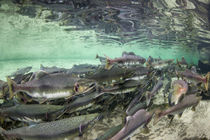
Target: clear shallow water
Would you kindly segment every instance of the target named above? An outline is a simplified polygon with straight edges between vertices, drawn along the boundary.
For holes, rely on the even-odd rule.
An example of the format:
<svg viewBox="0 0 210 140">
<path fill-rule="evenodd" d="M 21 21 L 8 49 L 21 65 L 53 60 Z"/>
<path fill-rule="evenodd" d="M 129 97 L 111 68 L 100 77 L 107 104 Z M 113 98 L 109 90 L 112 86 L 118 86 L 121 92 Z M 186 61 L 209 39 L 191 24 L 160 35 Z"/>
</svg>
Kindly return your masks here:
<svg viewBox="0 0 210 140">
<path fill-rule="evenodd" d="M 117 17 L 122 19 L 119 20 L 120 32 L 109 33 L 111 32 L 103 32 L 102 28 L 96 28 L 96 23 L 92 23 L 91 26 L 81 26 L 81 21 L 76 24 L 73 22 L 67 26 L 61 26 L 64 20 L 47 22 L 46 18 L 50 14 L 48 10 L 43 10 L 39 16 L 32 17 L 23 15 L 17 12 L 22 8 L 15 5 L 10 1 L 2 1 L 0 9 L 0 53 L 1 51 L 0 60 L 0 66 L 1 72 L 0 77 L 3 78 L 9 73 L 19 68 L 27 66 L 33 66 L 34 70 L 37 70 L 41 64 L 48 66 L 53 66 L 70 67 L 74 64 L 89 63 L 97 64 L 100 62 L 95 59 L 96 54 L 102 56 L 106 55 L 112 58 L 121 56 L 123 51 L 132 51 L 146 58 L 149 56 L 160 57 L 163 59 L 180 58 L 184 55 L 188 62 L 196 64 L 201 55 L 196 44 L 190 43 L 191 44 L 188 48 L 186 45 L 191 40 L 187 41 L 185 37 L 183 40 L 175 39 L 176 36 L 161 36 L 165 33 L 160 30 L 166 26 L 166 23 L 153 20 L 147 21 L 149 19 L 142 20 L 142 26 L 139 25 L 139 28 L 130 29 L 130 24 L 124 24 L 124 22 L 133 23 L 137 26 L 138 24 L 134 22 L 140 15 L 134 12 L 135 10 L 124 6 L 123 9 L 109 7 L 103 12 L 113 11 L 113 17 L 117 9 L 121 12 Z M 185 30 L 185 25 L 179 25 L 181 31 Z M 148 28 L 152 28 L 152 35 L 149 31 Z M 89 16 L 84 16 L 86 20 Z M 193 37 L 188 39 L 193 40 Z M 164 19 L 164 16 L 160 17 Z M 89 28 L 93 26 L 95 28 Z M 84 27 L 80 29 L 79 27 Z"/>
<path fill-rule="evenodd" d="M 155 1 L 150 1 L 143 4 L 135 4 L 127 5 L 126 0 L 121 0 L 122 3 L 116 0 L 107 5 L 102 1 L 96 0 L 96 7 L 85 7 L 72 9 L 72 5 L 67 5 L 67 12 L 62 5 L 56 5 L 53 9 L 53 4 L 46 5 L 42 3 L 34 6 L 36 11 L 30 14 L 31 10 L 27 11 L 27 7 L 32 5 L 16 5 L 10 1 L 0 0 L 0 79 L 6 80 L 5 76 L 10 74 L 18 68 L 29 66 L 33 67 L 32 71 L 37 71 L 42 63 L 45 66 L 55 66 L 59 67 L 70 68 L 75 64 L 99 64 L 99 60 L 94 59 L 97 53 L 101 56 L 107 55 L 112 58 L 121 56 L 123 51 L 131 51 L 146 58 L 150 55 L 154 57 L 160 57 L 163 59 L 180 59 L 183 55 L 188 62 L 196 64 L 199 59 L 209 60 L 208 52 L 209 48 L 209 24 L 207 15 L 208 13 L 202 3 L 194 3 L 187 1 L 186 7 L 182 0 L 178 4 L 175 0 Z M 144 135 L 140 133 L 131 138 L 132 140 L 139 139 L 171 139 L 169 140 L 182 139 L 183 137 L 192 138 L 196 137 L 203 138 L 210 138 L 209 129 L 209 112 L 209 103 L 201 101 L 195 113 L 190 110 L 186 110 L 181 119 L 176 116 L 172 127 L 166 127 L 169 120 L 165 119 L 155 126 L 150 123 L 151 133 Z M 93 139 L 102 134 L 113 124 L 117 125 L 121 123 L 122 113 L 117 110 L 102 122 L 101 122 L 85 133 L 83 137 L 78 139 Z M 102 128 L 100 132 L 98 128 Z"/>
<path fill-rule="evenodd" d="M 53 59 L 83 59 L 93 61 L 96 54 L 102 55 L 106 54 L 107 56 L 114 57 L 120 56 L 123 51 L 132 51 L 139 55 L 147 58 L 150 55 L 154 57 L 160 57 L 164 59 L 173 58 L 180 58 L 183 56 L 185 56 L 188 62 L 196 63 L 199 58 L 199 53 L 196 47 L 191 46 L 190 48 L 184 47 L 180 44 L 173 42 L 156 39 L 149 40 L 148 38 L 142 38 L 142 40 L 136 39 L 125 41 L 130 39 L 130 36 L 126 37 L 123 31 L 122 33 L 123 37 L 114 35 L 106 34 L 99 32 L 95 29 L 91 29 L 77 30 L 78 26 L 58 26 L 61 24 L 58 22 L 46 22 L 45 17 L 47 16 L 47 12 L 43 12 L 40 17 L 30 18 L 30 17 L 21 15 L 16 12 L 18 8 L 11 3 L 7 3 L 3 2 L 1 6 L 0 13 L 0 25 L 0 37 L 1 43 L 0 49 L 1 53 L 0 58 L 1 61 L 8 60 L 20 60 L 25 59 L 31 61 L 37 59 Z M 130 34 L 134 38 L 136 35 L 137 39 L 139 34 L 135 35 Z M 66 31 L 66 29 L 73 29 L 70 31 Z"/>
</svg>

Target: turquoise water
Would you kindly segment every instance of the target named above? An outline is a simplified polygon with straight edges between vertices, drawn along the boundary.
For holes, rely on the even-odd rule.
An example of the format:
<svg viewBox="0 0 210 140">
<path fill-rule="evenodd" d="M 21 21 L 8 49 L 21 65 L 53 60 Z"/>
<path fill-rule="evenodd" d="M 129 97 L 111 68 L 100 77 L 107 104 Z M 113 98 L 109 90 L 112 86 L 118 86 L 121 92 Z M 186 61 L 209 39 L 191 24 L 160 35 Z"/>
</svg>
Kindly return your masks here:
<svg viewBox="0 0 210 140">
<path fill-rule="evenodd" d="M 95 59 L 96 53 L 102 56 L 106 55 L 112 58 L 121 56 L 123 51 L 132 51 L 146 58 L 149 56 L 160 57 L 163 59 L 180 59 L 183 55 L 189 63 L 194 63 L 196 64 L 199 58 L 199 53 L 196 47 L 192 47 L 188 48 L 183 46 L 183 44 L 175 42 L 174 43 L 166 42 L 156 39 L 149 40 L 148 38 L 143 38 L 140 40 L 136 40 L 126 41 L 129 37 L 122 38 L 119 36 L 107 34 L 103 34 L 93 29 L 80 30 L 72 30 L 77 28 L 76 26 L 60 26 L 60 22 L 46 22 L 45 17 L 49 14 L 47 11 L 43 12 L 41 16 L 32 18 L 20 14 L 16 12 L 19 8 L 12 3 L 3 1 L 0 8 L 0 53 L 1 51 L 0 60 L 0 67 L 1 71 L 0 76 L 1 78 L 18 68 L 26 66 L 32 66 L 35 70 L 39 68 L 40 64 L 50 66 L 54 65 L 64 67 L 70 67 L 74 64 L 89 63 L 97 64 L 100 62 Z M 73 29 L 70 31 L 66 31 L 66 29 Z"/>
<path fill-rule="evenodd" d="M 93 64 L 97 65 L 101 63 L 96 57 L 97 54 L 104 57 L 105 55 L 111 58 L 120 57 L 124 51 L 128 52 L 132 52 L 145 58 L 151 56 L 155 58 L 170 59 L 180 59 L 184 56 L 189 64 L 197 64 L 199 60 L 210 64 L 210 38 L 209 9 L 210 1 L 202 0 L 197 1 L 183 0 L 160 0 L 156 1 L 142 0 L 118 0 L 110 1 L 98 0 L 92 1 L 90 6 L 79 5 L 79 8 L 72 4 L 74 0 L 64 0 L 65 1 L 71 1 L 70 4 L 59 4 L 55 3 L 63 0 L 16 0 L 11 1 L 7 0 L 0 0 L 0 80 L 6 80 L 6 76 L 20 68 L 30 66 L 34 67 L 31 71 L 35 72 L 39 70 L 41 64 L 48 67 L 54 66 L 58 67 L 69 68 L 76 64 Z M 172 140 L 183 139 L 203 138 L 210 139 L 210 132 L 209 134 L 210 125 L 205 122 L 210 122 L 210 106 L 209 101 L 201 101 L 194 112 L 189 109 L 184 112 L 181 118 L 176 117 L 173 122 L 172 126 L 168 128 L 168 120 L 164 119 L 157 125 L 149 124 L 150 133 L 146 134 L 139 133 L 131 138 L 133 140 L 146 139 L 157 140 L 168 139 Z M 119 107 L 109 114 L 103 121 L 98 123 L 84 134 L 83 138 L 79 137 L 74 139 L 94 139 L 109 129 L 112 125 L 116 125 L 121 123 L 125 113 L 119 103 Z M 159 95 L 156 99 L 157 104 L 165 102 L 163 95 L 165 91 L 162 87 Z M 164 88 L 169 83 L 165 77 L 164 84 Z M 123 99 L 128 96 L 122 95 L 119 100 Z M 175 77 L 171 77 L 173 81 L 178 79 Z"/>
</svg>

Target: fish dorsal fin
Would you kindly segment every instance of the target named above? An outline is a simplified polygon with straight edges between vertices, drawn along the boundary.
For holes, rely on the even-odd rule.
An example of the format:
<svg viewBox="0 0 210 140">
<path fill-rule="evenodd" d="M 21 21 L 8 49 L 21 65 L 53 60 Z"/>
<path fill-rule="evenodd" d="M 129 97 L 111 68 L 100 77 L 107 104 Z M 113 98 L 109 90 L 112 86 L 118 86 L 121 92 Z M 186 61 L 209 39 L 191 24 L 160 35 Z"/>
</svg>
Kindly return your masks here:
<svg viewBox="0 0 210 140">
<path fill-rule="evenodd" d="M 125 127 L 127 128 L 129 123 L 130 123 L 131 120 L 132 122 L 133 118 L 132 116 L 127 116 L 126 118 L 126 122 Z"/>
<path fill-rule="evenodd" d="M 180 103 L 184 98 L 185 97 L 183 93 L 178 99 L 177 103 Z"/>
<path fill-rule="evenodd" d="M 37 72 L 35 76 L 35 79 L 39 79 L 47 75 L 50 75 L 48 73 L 42 70 L 38 72 Z"/>
<path fill-rule="evenodd" d="M 40 70 L 44 69 L 44 67 L 41 63 L 40 66 Z"/>
</svg>

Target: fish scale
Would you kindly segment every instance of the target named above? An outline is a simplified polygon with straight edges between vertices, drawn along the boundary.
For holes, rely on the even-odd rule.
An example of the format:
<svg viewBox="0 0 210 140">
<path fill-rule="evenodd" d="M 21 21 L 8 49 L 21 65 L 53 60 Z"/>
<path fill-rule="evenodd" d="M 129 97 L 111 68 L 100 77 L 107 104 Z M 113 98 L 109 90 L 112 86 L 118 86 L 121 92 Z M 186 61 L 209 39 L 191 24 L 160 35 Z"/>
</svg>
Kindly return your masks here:
<svg viewBox="0 0 210 140">
<path fill-rule="evenodd" d="M 60 120 L 51 122 L 43 123 L 38 124 L 25 127 L 23 127 L 7 131 L 3 131 L 3 134 L 9 137 L 24 138 L 39 138 L 44 139 L 60 137 L 72 134 L 76 132 L 79 128 L 81 125 L 81 129 L 82 128 L 86 126 L 92 121 L 96 118 L 97 118 L 98 114 L 96 113 L 94 114 L 84 115 Z"/>
</svg>

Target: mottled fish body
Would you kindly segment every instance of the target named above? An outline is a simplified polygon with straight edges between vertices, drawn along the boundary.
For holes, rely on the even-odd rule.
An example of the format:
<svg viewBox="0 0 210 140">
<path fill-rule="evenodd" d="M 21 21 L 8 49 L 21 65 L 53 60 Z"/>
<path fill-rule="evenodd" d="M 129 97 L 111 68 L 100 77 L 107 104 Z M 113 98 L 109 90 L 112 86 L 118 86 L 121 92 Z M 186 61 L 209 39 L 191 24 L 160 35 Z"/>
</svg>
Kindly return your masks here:
<svg viewBox="0 0 210 140">
<path fill-rule="evenodd" d="M 83 132 L 83 130 L 88 124 L 96 119 L 98 119 L 97 118 L 99 114 L 95 113 L 97 114 L 93 114 L 78 116 L 69 118 L 55 121 L 43 123 L 38 124 L 19 128 L 6 131 L 1 129 L 0 133 L 9 138 L 21 138 L 26 139 L 24 138 L 31 139 L 50 139 L 50 140 L 58 138 L 64 137 L 77 133 L 82 129 Z"/>
<path fill-rule="evenodd" d="M 29 122 L 33 122 L 33 120 L 51 120 L 55 119 L 60 115 L 63 113 L 65 107 L 63 106 L 57 105 L 53 105 L 35 104 L 30 104 L 26 105 L 22 104 L 23 105 L 18 105 L 6 108 L 1 108 L 0 111 L 0 116 L 9 117 L 19 120 Z"/>
</svg>

